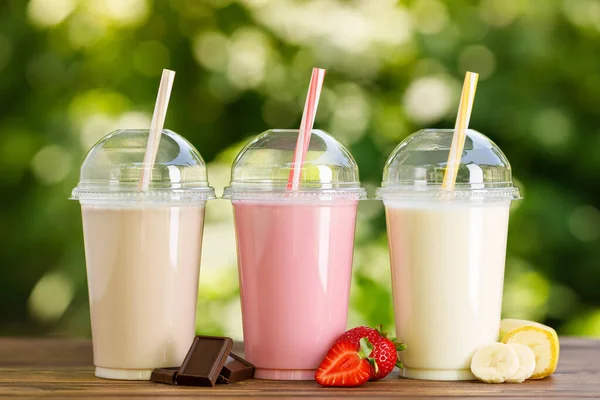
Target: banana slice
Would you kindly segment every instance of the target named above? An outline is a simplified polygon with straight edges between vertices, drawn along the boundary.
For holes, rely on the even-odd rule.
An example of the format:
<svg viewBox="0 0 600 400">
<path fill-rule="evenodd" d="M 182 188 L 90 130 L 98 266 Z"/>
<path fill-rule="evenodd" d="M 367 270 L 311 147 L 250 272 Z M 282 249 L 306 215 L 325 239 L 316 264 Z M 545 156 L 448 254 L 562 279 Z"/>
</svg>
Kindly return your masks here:
<svg viewBox="0 0 600 400">
<path fill-rule="evenodd" d="M 514 343 L 526 345 L 532 350 L 535 356 L 536 364 L 533 374 L 530 379 L 541 379 L 547 377 L 555 371 L 558 363 L 560 346 L 556 332 L 552 328 L 539 324 L 534 325 L 523 326 L 510 331 L 502 339 L 502 343 Z"/>
<path fill-rule="evenodd" d="M 502 383 L 508 378 L 514 375 L 519 369 L 519 359 L 514 349 L 507 345 L 502 343 L 493 343 L 479 348 L 472 357 L 471 366 L 472 373 L 480 380 L 487 383 Z"/>
<path fill-rule="evenodd" d="M 515 343 L 510 343 L 506 345 L 511 347 L 515 352 L 518 357 L 519 361 L 519 367 L 516 373 L 506 379 L 506 382 L 513 383 L 521 383 L 525 380 L 531 377 L 534 371 L 536 365 L 535 356 L 532 350 L 528 347 L 524 345 Z"/>
</svg>

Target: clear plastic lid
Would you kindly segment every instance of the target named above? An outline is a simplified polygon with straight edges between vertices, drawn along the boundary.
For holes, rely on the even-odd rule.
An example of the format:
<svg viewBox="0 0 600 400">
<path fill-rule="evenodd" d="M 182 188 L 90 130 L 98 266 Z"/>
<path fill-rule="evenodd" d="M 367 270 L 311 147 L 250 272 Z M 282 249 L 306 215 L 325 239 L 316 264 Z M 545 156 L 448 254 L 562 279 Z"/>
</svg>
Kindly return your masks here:
<svg viewBox="0 0 600 400">
<path fill-rule="evenodd" d="M 156 159 L 151 172 L 151 179 L 146 190 L 140 191 L 138 184 L 144 166 L 143 162 L 150 130 L 137 130 L 127 129 L 114 131 L 103 138 L 88 152 L 81 167 L 79 184 L 73 189 L 71 199 L 83 201 L 93 200 L 112 201 L 188 202 L 201 201 L 215 198 L 214 189 L 209 186 L 207 179 L 206 165 L 198 151 L 183 137 L 169 130 L 162 130 Z"/>
<path fill-rule="evenodd" d="M 455 185 L 453 190 L 441 189 L 454 131 L 450 129 L 425 129 L 416 132 L 401 142 L 388 159 L 384 168 L 382 187 L 377 190 L 377 198 L 385 200 L 392 199 L 455 199 L 466 198 L 505 199 L 512 200 L 520 198 L 519 189 L 513 185 L 510 163 L 497 145 L 484 135 L 474 130 L 468 129 Z"/>
<path fill-rule="evenodd" d="M 288 178 L 292 169 L 294 153 L 298 136 L 298 130 L 287 130 L 273 129 L 260 134 L 243 148 L 234 161 L 232 168 L 230 185 L 224 189 L 224 198 L 235 199 L 244 199 L 263 198 L 268 199 L 287 198 L 302 199 L 325 198 L 362 199 L 366 198 L 366 190 L 360 186 L 358 167 L 350 152 L 338 141 L 322 130 L 313 130 L 305 160 L 302 168 L 298 190 L 292 191 L 287 189 Z"/>
</svg>

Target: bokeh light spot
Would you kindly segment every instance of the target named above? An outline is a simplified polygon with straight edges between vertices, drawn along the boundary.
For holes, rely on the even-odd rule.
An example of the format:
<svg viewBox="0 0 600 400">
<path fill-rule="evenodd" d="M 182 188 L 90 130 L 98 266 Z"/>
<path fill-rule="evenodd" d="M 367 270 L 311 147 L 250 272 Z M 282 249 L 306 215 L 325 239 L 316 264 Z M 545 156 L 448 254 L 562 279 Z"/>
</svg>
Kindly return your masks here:
<svg viewBox="0 0 600 400">
<path fill-rule="evenodd" d="M 148 129 L 151 123 L 151 114 L 144 112 L 128 112 L 115 117 L 110 116 L 102 113 L 94 114 L 86 118 L 82 124 L 81 131 L 81 140 L 83 148 L 87 150 L 90 148 L 103 137 L 115 130 L 120 129 Z"/>
<path fill-rule="evenodd" d="M 331 25 L 336 27 L 336 32 L 330 35 L 330 42 L 336 47 L 350 53 L 360 53 L 364 52 L 369 44 L 369 36 L 368 32 L 369 24 L 367 19 L 362 15 L 347 7 L 341 7 L 332 13 Z"/>
<path fill-rule="evenodd" d="M 496 57 L 489 49 L 481 45 L 476 45 L 465 48 L 460 54 L 458 60 L 458 66 L 460 71 L 472 71 L 478 73 L 481 80 L 486 79 L 494 73 L 496 65 Z"/>
<path fill-rule="evenodd" d="M 286 69 L 282 64 L 275 63 L 270 65 L 266 73 L 264 85 L 266 92 L 270 98 L 280 101 L 291 101 L 295 98 L 294 94 L 289 88 L 290 83 L 287 77 L 288 75 Z M 324 91 L 327 88 L 323 88 Z"/>
<path fill-rule="evenodd" d="M 197 61 L 203 66 L 212 70 L 224 70 L 227 64 L 228 58 L 229 41 L 226 36 L 218 32 L 209 31 L 200 34 L 193 40 L 193 53 Z"/>
<path fill-rule="evenodd" d="M 63 180 L 69 172 L 71 167 L 71 156 L 69 152 L 61 146 L 55 145 L 51 145 L 44 147 L 33 157 L 31 165 L 32 171 L 39 181 L 45 184 L 50 185 L 57 183 Z"/>
<path fill-rule="evenodd" d="M 86 118 L 81 127 L 81 141 L 83 149 L 90 149 L 97 141 L 110 132 L 114 122 L 112 118 L 104 114 L 95 114 Z"/>
<path fill-rule="evenodd" d="M 57 25 L 66 19 L 74 10 L 76 5 L 74 0 L 30 0 L 27 7 L 27 15 L 32 24 L 41 27 L 49 27 Z"/>
<path fill-rule="evenodd" d="M 405 93 L 403 101 L 407 114 L 416 122 L 422 124 L 436 122 L 445 116 L 449 111 L 454 103 L 453 98 L 454 90 L 447 78 L 431 76 L 417 79 L 410 84 Z"/>
<path fill-rule="evenodd" d="M 147 112 L 137 112 L 133 111 L 124 113 L 117 118 L 112 130 L 121 129 L 149 129 L 151 123 L 151 119 L 152 115 Z M 109 132 L 105 133 L 108 134 Z"/>
<path fill-rule="evenodd" d="M 68 22 L 67 40 L 74 49 L 88 48 L 96 44 L 106 37 L 107 29 L 105 22 L 102 18 L 95 18 L 89 14 L 77 13 Z"/>
<path fill-rule="evenodd" d="M 480 7 L 480 12 L 482 17 L 490 26 L 503 27 L 512 23 L 519 13 L 522 5 L 522 0 L 482 0 Z"/>
<path fill-rule="evenodd" d="M 290 0 L 282 0 L 266 2 L 261 1 L 245 0 L 244 4 L 253 12 L 255 18 L 268 27 L 278 36 L 290 43 L 307 45 L 321 50 L 326 42 L 331 47 L 349 55 L 369 52 L 380 45 L 395 46 L 411 40 L 412 22 L 409 14 L 404 7 L 394 2 L 381 0 L 356 2 L 325 1 L 301 2 Z M 369 56 L 370 61 L 376 62 L 378 58 L 386 57 L 383 52 L 374 52 L 375 61 Z M 338 58 L 338 63 L 343 64 L 345 57 Z"/>
<path fill-rule="evenodd" d="M 69 106 L 69 114 L 71 119 L 77 126 L 81 130 L 88 122 L 88 118 L 97 115 L 104 115 L 107 117 L 115 118 L 128 110 L 132 108 L 128 99 L 123 95 L 117 92 L 101 90 L 90 90 L 79 94 L 73 98 Z"/>
<path fill-rule="evenodd" d="M 447 26 L 449 18 L 447 10 L 444 4 L 438 0 L 418 0 L 414 5 L 412 9 L 412 13 L 416 20 L 414 25 L 416 30 L 425 34 L 435 34 L 440 32 Z"/>
<path fill-rule="evenodd" d="M 600 31 L 600 3 L 596 0 L 563 0 L 563 10 L 568 19 L 574 24 L 586 28 L 592 27 Z"/>
<path fill-rule="evenodd" d="M 254 28 L 246 27 L 236 30 L 233 36 L 229 54 L 227 73 L 229 80 L 236 86 L 242 89 L 250 88 L 258 86 L 264 80 L 265 70 L 270 54 L 270 46 L 267 37 L 260 31 Z"/>
<path fill-rule="evenodd" d="M 370 104 L 366 94 L 358 85 L 347 83 L 336 88 L 336 106 L 331 117 L 330 130 L 335 136 L 339 138 L 346 144 L 354 143 L 364 135 L 370 119 Z"/>
<path fill-rule="evenodd" d="M 550 149 L 560 151 L 570 140 L 572 136 L 572 124 L 563 111 L 556 109 L 546 109 L 536 114 L 533 119 L 532 126 L 532 134 L 540 143 Z"/>
<path fill-rule="evenodd" d="M 408 11 L 405 6 L 394 0 L 390 1 L 382 0 L 377 1 L 364 1 L 355 3 L 359 6 L 358 12 L 366 17 L 368 24 L 368 28 L 367 35 L 370 36 L 370 45 L 366 48 L 371 49 L 381 43 L 382 44 L 395 47 L 410 42 L 413 29 L 414 22 L 411 15 Z"/>
<path fill-rule="evenodd" d="M 28 303 L 29 309 L 32 316 L 39 321 L 47 323 L 56 321 L 63 315 L 73 298 L 73 284 L 70 279 L 60 272 L 50 272 L 42 277 L 37 283 L 31 292 Z"/>
<path fill-rule="evenodd" d="M 149 14 L 149 8 L 146 0 L 103 0 L 107 17 L 121 25 L 132 26 L 138 26 L 145 22 Z"/>
</svg>

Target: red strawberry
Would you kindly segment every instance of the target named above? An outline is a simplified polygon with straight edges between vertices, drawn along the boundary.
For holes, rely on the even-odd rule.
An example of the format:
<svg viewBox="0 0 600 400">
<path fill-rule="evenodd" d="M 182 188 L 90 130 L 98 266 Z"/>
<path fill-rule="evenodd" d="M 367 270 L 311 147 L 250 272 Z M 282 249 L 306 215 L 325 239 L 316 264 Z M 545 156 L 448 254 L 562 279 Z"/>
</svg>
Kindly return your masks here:
<svg viewBox="0 0 600 400">
<path fill-rule="evenodd" d="M 375 329 L 365 326 L 361 326 L 354 328 L 347 331 L 338 338 L 335 343 L 345 342 L 349 342 L 355 344 L 359 344 L 359 340 L 364 337 L 368 337 L 370 341 L 373 337 L 379 336 L 379 333 Z"/>
<path fill-rule="evenodd" d="M 316 372 L 315 379 L 318 383 L 324 386 L 343 386 L 347 387 L 358 386 L 368 381 L 372 374 L 372 364 L 373 360 L 369 358 L 373 348 L 372 344 L 365 337 L 356 344 L 347 342 L 343 343 L 336 343 L 329 351 Z"/>
<path fill-rule="evenodd" d="M 345 333 L 338 338 L 335 343 L 346 343 L 357 344 L 362 337 L 366 337 L 373 344 L 373 349 L 371 356 L 375 361 L 373 368 L 371 380 L 378 380 L 383 378 L 389 374 L 395 366 L 403 368 L 402 363 L 398 360 L 397 351 L 403 351 L 407 346 L 393 338 L 388 338 L 387 333 L 383 332 L 381 324 L 375 329 L 364 326 L 357 327 L 350 330 Z"/>
</svg>

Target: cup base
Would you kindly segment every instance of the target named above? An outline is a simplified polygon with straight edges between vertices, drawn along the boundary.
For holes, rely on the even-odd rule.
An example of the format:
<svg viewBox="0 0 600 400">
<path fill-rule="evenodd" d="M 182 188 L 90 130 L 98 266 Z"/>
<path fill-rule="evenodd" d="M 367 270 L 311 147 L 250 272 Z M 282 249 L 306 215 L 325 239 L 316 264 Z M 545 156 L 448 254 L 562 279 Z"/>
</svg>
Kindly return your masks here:
<svg viewBox="0 0 600 400">
<path fill-rule="evenodd" d="M 150 380 L 152 372 L 152 370 L 138 369 L 114 369 L 110 368 L 96 367 L 95 370 L 95 376 L 101 378 L 105 379 L 118 380 Z"/>
<path fill-rule="evenodd" d="M 400 376 L 404 378 L 423 380 L 453 381 L 457 381 L 476 380 L 476 378 L 469 369 L 461 370 L 451 370 L 429 369 L 421 369 L 405 368 L 400 371 Z"/>
<path fill-rule="evenodd" d="M 255 370 L 254 379 L 277 380 L 314 380 L 316 370 L 296 370 L 274 369 L 262 369 L 258 368 Z"/>
</svg>

